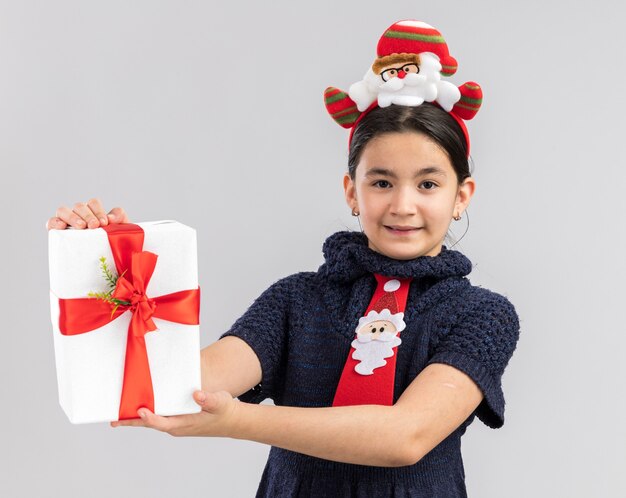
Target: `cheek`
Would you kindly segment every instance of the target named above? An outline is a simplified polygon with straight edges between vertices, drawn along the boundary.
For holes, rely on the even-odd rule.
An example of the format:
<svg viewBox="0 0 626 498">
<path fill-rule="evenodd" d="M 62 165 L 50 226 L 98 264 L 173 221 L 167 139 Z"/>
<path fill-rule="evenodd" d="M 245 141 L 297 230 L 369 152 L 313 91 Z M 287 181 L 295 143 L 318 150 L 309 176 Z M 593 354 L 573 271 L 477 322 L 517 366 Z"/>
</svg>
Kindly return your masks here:
<svg viewBox="0 0 626 498">
<path fill-rule="evenodd" d="M 364 190 L 358 194 L 360 211 L 366 216 L 369 214 L 374 214 L 379 211 L 384 207 L 385 203 L 381 196 L 373 195 L 370 191 Z"/>
<path fill-rule="evenodd" d="M 432 221 L 437 224 L 441 223 L 445 224 L 451 219 L 454 209 L 454 200 L 447 197 L 444 199 L 441 198 L 437 199 L 435 198 L 429 199 L 429 202 L 424 203 L 422 211 L 426 217 L 427 217 Z"/>
</svg>

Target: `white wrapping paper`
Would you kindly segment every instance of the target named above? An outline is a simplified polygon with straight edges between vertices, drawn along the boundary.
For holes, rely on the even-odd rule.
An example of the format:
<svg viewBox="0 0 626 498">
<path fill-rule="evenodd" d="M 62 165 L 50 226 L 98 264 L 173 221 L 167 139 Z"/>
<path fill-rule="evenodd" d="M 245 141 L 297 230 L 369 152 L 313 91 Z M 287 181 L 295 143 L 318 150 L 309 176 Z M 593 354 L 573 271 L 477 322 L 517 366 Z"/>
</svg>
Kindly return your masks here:
<svg viewBox="0 0 626 498">
<path fill-rule="evenodd" d="M 127 311 L 116 319 L 104 326 L 82 334 L 67 336 L 61 334 L 59 328 L 59 299 L 84 298 L 91 292 L 108 290 L 107 282 L 102 275 L 99 258 L 105 255 L 109 269 L 116 270 L 106 231 L 102 229 L 67 230 L 49 230 L 50 303 L 60 406 L 73 424 L 113 421 L 118 419 L 124 372 L 126 345 L 131 312 Z M 147 333 L 145 339 L 154 395 L 154 413 L 165 416 L 193 413 L 202 411 L 191 395 L 201 387 L 199 326 L 181 324 L 152 317 L 158 329 Z M 143 250 L 158 254 L 156 266 L 146 290 L 147 296 L 151 298 L 179 291 L 198 288 L 196 230 L 175 221 L 163 221 L 135 223 L 144 230 Z"/>
</svg>

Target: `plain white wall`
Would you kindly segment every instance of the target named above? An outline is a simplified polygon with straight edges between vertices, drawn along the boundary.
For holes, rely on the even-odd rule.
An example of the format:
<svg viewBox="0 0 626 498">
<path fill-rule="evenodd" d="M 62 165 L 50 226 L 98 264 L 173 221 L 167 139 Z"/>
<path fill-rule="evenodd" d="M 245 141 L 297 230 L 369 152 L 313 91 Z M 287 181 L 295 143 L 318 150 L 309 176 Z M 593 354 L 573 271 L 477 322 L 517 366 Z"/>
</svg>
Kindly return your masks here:
<svg viewBox="0 0 626 498">
<path fill-rule="evenodd" d="M 46 221 L 58 206 L 99 196 L 108 208 L 123 205 L 134 221 L 174 219 L 198 228 L 200 277 L 203 294 L 201 333 L 203 346 L 215 341 L 263 290 L 280 277 L 320 266 L 323 239 L 338 229 L 357 228 L 344 201 L 341 178 L 346 166 L 348 133 L 327 116 L 321 95 L 328 84 L 346 89 L 361 77 L 374 58 L 377 39 L 392 22 L 405 18 L 423 19 L 441 30 L 460 66 L 451 82 L 478 81 L 485 91 L 483 108 L 470 124 L 477 191 L 470 207 L 470 230 L 457 247 L 476 264 L 470 280 L 508 295 L 523 320 L 519 346 L 505 374 L 506 423 L 496 432 L 475 421 L 462 440 L 469 494 L 474 497 L 625 497 L 626 453 L 623 291 L 624 139 L 624 7 L 616 2 L 501 2 L 485 0 L 470 2 L 291 2 L 107 1 L 0 1 L 0 145 L 3 277 L 0 292 L 3 319 L 0 493 L 4 496 L 233 496 L 254 496 L 269 446 L 227 439 L 175 438 L 148 429 L 112 429 L 106 424 L 71 426 L 59 406 L 49 313 Z"/>
</svg>

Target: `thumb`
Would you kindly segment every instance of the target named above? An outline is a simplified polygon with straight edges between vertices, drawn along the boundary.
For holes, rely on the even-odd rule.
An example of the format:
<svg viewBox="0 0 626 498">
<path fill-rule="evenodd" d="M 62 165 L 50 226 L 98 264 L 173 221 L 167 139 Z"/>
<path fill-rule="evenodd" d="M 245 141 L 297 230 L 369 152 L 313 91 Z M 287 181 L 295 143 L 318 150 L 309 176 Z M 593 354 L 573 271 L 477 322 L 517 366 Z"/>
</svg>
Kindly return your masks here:
<svg viewBox="0 0 626 498">
<path fill-rule="evenodd" d="M 204 391 L 194 391 L 194 399 L 203 409 L 203 410 L 211 412 L 217 409 L 219 402 L 218 396 L 215 395 L 215 393 Z"/>
</svg>

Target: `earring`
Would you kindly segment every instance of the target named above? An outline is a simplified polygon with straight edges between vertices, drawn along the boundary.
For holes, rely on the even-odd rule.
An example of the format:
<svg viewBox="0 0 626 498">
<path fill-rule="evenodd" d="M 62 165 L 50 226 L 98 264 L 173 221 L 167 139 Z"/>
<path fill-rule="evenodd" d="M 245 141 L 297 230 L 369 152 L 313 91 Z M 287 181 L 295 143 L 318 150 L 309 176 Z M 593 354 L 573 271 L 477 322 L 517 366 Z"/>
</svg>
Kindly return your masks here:
<svg viewBox="0 0 626 498">
<path fill-rule="evenodd" d="M 355 209 L 353 209 L 352 212 L 352 216 L 355 216 L 356 217 L 360 215 L 360 213 L 359 212 L 355 212 Z"/>
<path fill-rule="evenodd" d="M 454 216 L 453 218 L 455 221 L 459 221 L 461 219 L 461 215 L 456 215 L 458 216 Z"/>
</svg>

